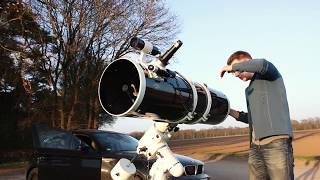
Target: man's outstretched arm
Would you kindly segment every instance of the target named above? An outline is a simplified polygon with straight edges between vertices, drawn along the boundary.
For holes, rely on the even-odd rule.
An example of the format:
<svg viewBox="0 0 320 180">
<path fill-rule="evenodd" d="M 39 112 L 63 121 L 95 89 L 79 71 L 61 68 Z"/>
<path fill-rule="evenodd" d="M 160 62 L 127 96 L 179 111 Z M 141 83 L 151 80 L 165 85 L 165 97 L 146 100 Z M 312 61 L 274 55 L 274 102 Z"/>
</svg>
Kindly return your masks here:
<svg viewBox="0 0 320 180">
<path fill-rule="evenodd" d="M 230 109 L 229 115 L 236 119 L 238 121 L 240 121 L 244 123 L 248 124 L 248 113 L 242 112 L 237 111 L 233 109 Z"/>
<path fill-rule="evenodd" d="M 249 72 L 258 73 L 267 78 L 268 79 L 274 79 L 280 76 L 280 74 L 274 65 L 270 62 L 264 59 L 253 59 L 251 60 L 238 63 L 232 65 L 232 70 L 233 72 L 237 71 L 244 72 Z"/>
</svg>

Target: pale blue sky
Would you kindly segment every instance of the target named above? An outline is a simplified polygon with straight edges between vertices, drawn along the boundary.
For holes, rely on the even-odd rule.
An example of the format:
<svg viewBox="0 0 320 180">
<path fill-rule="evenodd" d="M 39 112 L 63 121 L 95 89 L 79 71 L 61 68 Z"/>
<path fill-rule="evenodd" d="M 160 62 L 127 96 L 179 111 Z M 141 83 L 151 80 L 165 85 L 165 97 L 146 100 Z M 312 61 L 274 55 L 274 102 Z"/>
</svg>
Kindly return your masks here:
<svg viewBox="0 0 320 180">
<path fill-rule="evenodd" d="M 176 61 L 170 65 L 169 69 L 175 70 L 197 82 L 204 82 L 209 86 L 223 92 L 229 99 L 231 107 L 240 110 L 246 110 L 244 90 L 248 84 L 228 74 L 222 79 L 218 76 L 220 69 L 224 66 L 229 55 L 235 51 L 240 50 L 248 51 L 255 58 L 264 58 L 270 61 L 278 68 L 284 79 L 286 86 L 291 118 L 298 119 L 320 116 L 320 82 L 319 77 L 320 57 L 320 1 L 313 0 L 297 1 L 290 0 L 248 1 L 226 0 L 222 1 L 210 0 L 189 1 L 183 0 L 166 1 L 172 13 L 176 14 L 181 25 L 181 33 L 176 37 L 184 43 L 175 56 Z M 123 132 L 144 131 L 152 122 L 135 119 L 118 120 L 111 130 Z M 229 118 L 218 126 L 247 126 L 237 122 L 233 118 Z M 180 125 L 181 129 L 202 128 L 209 128 L 214 126 L 202 125 Z"/>
</svg>

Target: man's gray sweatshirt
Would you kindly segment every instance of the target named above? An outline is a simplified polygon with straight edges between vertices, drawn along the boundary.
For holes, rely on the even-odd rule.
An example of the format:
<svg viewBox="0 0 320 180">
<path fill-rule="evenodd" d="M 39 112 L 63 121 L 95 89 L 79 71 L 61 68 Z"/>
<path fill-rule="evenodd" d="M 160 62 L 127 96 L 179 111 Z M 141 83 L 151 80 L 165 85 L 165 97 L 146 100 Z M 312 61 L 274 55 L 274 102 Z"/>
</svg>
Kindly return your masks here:
<svg viewBox="0 0 320 180">
<path fill-rule="evenodd" d="M 250 130 L 250 134 L 252 134 L 252 126 L 255 131 L 256 139 L 259 140 L 276 135 L 288 135 L 292 138 L 292 130 L 287 99 L 286 92 L 282 77 L 281 75 L 273 64 L 264 59 L 254 59 L 251 60 L 235 64 L 232 65 L 232 71 L 249 72 L 253 72 L 254 74 L 249 85 L 245 90 L 248 112 L 249 113 L 245 113 L 241 112 L 239 118 L 236 120 L 249 124 Z"/>
</svg>

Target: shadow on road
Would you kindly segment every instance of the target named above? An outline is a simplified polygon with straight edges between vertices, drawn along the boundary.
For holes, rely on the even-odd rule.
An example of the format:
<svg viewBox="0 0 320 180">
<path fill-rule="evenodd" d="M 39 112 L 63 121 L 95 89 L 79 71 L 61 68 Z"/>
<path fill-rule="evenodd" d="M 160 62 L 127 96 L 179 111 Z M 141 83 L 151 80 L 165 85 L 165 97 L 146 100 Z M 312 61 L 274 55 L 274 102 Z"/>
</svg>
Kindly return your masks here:
<svg viewBox="0 0 320 180">
<path fill-rule="evenodd" d="M 237 151 L 230 153 L 217 153 L 211 154 L 211 155 L 208 160 L 211 161 L 209 160 L 217 161 L 229 159 L 246 160 L 248 159 L 248 150 L 240 150 L 242 151 Z"/>
<path fill-rule="evenodd" d="M 313 167 L 309 169 L 302 174 L 298 177 L 297 176 L 296 180 L 317 180 L 315 179 L 319 177 L 316 177 L 316 176 L 320 168 L 320 156 L 317 156 L 315 157 L 316 161 L 313 166 Z M 306 166 L 310 164 L 311 162 L 311 160 L 307 160 L 305 164 Z"/>
</svg>

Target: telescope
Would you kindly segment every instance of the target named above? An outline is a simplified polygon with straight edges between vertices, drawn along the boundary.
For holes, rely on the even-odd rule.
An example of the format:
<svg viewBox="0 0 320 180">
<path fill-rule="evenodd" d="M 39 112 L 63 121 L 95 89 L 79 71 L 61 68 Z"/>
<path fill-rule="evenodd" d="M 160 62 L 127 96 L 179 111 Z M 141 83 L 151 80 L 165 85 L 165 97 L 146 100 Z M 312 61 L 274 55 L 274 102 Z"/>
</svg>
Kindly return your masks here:
<svg viewBox="0 0 320 180">
<path fill-rule="evenodd" d="M 182 42 L 178 41 L 168 50 L 162 55 L 158 48 L 154 46 L 149 42 L 136 37 L 131 39 L 130 45 L 141 52 L 138 60 L 123 57 L 110 63 L 104 70 L 100 79 L 98 90 L 99 100 L 102 107 L 107 113 L 113 116 L 124 117 L 140 117 L 152 119 L 155 123 L 144 134 L 138 143 L 137 154 L 143 155 L 149 159 L 153 158 L 157 159 L 149 171 L 150 179 L 159 180 L 166 179 L 166 172 L 170 173 L 173 177 L 180 177 L 184 172 L 184 168 L 181 163 L 177 160 L 167 144 L 167 140 L 171 137 L 171 133 L 177 131 L 177 124 L 194 124 L 198 123 L 215 125 L 220 123 L 225 120 L 229 113 L 229 102 L 226 96 L 222 93 L 216 90 L 209 88 L 206 84 L 194 82 L 175 71 L 172 71 L 166 68 L 170 60 L 177 50 L 182 46 Z M 114 166 L 110 174 L 114 180 L 129 180 L 135 173 L 135 167 L 132 160 L 122 159 Z M 144 60 L 147 54 L 154 56 L 154 60 L 148 63 Z"/>
<path fill-rule="evenodd" d="M 220 123 L 225 120 L 229 112 L 229 102 L 226 96 L 222 93 L 214 89 L 210 88 L 205 84 L 191 81 L 179 73 L 166 68 L 168 61 L 181 46 L 182 42 L 178 41 L 165 53 L 161 56 L 159 50 L 150 43 L 136 37 L 131 39 L 130 45 L 142 52 L 139 60 L 125 58 L 121 58 L 110 63 L 103 71 L 99 84 L 98 93 L 101 106 L 107 113 L 113 116 L 121 116 L 125 117 L 136 116 L 147 117 L 151 115 L 155 121 L 159 121 L 176 124 L 194 124 L 198 123 L 215 125 Z M 149 63 L 144 62 L 144 58 L 146 54 L 158 55 L 155 60 Z"/>
</svg>

